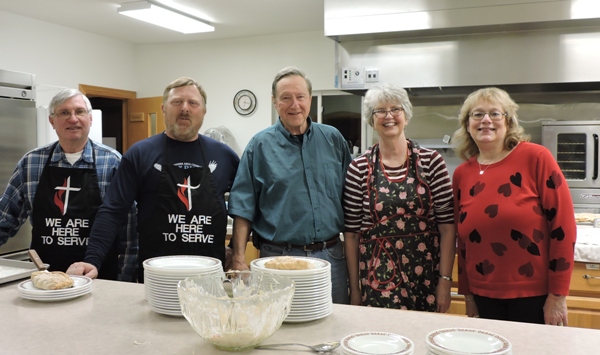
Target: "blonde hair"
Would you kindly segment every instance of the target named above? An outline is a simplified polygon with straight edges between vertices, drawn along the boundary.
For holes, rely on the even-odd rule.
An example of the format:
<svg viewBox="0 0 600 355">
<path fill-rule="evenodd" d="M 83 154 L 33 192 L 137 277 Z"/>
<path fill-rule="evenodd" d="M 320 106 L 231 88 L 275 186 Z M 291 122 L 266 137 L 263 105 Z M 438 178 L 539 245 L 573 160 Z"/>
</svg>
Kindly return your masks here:
<svg viewBox="0 0 600 355">
<path fill-rule="evenodd" d="M 171 89 L 186 86 L 195 86 L 198 90 L 204 100 L 204 104 L 206 107 L 207 97 L 206 93 L 201 85 L 197 83 L 194 79 L 186 77 L 180 77 L 169 84 L 165 89 L 163 95 L 163 105 L 167 100 Z"/>
<path fill-rule="evenodd" d="M 469 125 L 469 118 L 473 108 L 477 104 L 481 101 L 497 104 L 501 106 L 506 114 L 505 121 L 506 119 L 507 130 L 503 147 L 504 150 L 510 150 L 516 146 L 520 141 L 530 141 L 530 136 L 526 134 L 523 127 L 519 125 L 517 111 L 519 106 L 512 99 L 506 91 L 495 87 L 486 87 L 478 90 L 470 94 L 464 102 L 461 108 L 458 119 L 460 127 L 454 134 L 452 140 L 456 146 L 455 151 L 457 156 L 465 160 L 475 155 L 479 154 L 479 149 L 470 134 L 467 130 Z"/>
</svg>

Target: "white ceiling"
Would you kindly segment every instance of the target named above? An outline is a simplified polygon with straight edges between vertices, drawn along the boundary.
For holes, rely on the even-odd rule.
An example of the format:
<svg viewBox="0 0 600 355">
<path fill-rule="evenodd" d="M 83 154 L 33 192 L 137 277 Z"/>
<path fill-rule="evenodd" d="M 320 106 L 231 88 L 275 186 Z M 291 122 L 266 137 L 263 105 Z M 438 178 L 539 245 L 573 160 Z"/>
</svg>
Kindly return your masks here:
<svg viewBox="0 0 600 355">
<path fill-rule="evenodd" d="M 118 14 L 116 9 L 123 3 L 136 0 L 0 0 L 0 11 L 6 12 L 87 32 L 136 44 L 180 42 L 254 36 L 312 31 L 324 31 L 324 0 L 157 0 L 175 6 L 184 6 L 195 11 L 195 15 L 212 23 L 216 32 L 195 34 L 183 34 L 156 26 Z"/>
</svg>

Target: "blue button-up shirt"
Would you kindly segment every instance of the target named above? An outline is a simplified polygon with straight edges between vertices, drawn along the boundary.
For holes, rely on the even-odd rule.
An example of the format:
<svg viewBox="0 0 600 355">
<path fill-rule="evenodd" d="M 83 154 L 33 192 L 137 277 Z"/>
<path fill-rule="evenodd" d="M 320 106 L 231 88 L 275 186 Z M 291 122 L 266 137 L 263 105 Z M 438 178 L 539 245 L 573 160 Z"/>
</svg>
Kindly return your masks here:
<svg viewBox="0 0 600 355">
<path fill-rule="evenodd" d="M 229 215 L 241 217 L 251 221 L 253 231 L 261 237 L 279 243 L 286 242 L 298 245 L 305 245 L 315 242 L 327 240 L 339 234 L 344 229 L 344 217 L 342 207 L 342 198 L 345 174 L 351 159 L 350 153 L 346 140 L 335 127 L 312 122 L 308 117 L 309 126 L 301 141 L 284 128 L 280 120 L 275 124 L 255 135 L 248 144 L 243 154 L 229 198 Z"/>
<path fill-rule="evenodd" d="M 54 143 L 34 149 L 21 158 L 16 167 L 0 200 L 0 245 L 6 243 L 9 237 L 14 236 L 32 213 L 33 203 L 39 180 Z M 137 235 L 135 223 L 134 207 L 132 207 L 128 220 L 127 228 L 120 237 L 119 252 L 119 263 L 122 268 L 119 278 L 124 281 L 132 281 L 137 267 Z M 101 197 L 103 198 L 121 160 L 121 154 L 109 147 L 95 142 L 95 163 Z M 49 165 L 66 168 L 93 168 L 94 164 L 92 146 L 89 139 L 85 146 L 80 159 L 72 165 L 68 161 L 60 144 L 56 145 Z"/>
</svg>

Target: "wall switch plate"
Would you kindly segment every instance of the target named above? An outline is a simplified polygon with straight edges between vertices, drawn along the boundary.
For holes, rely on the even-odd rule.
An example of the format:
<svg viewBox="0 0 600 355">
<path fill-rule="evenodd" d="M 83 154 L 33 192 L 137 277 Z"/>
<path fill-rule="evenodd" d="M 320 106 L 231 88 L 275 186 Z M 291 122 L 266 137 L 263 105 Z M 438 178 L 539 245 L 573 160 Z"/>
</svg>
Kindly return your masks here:
<svg viewBox="0 0 600 355">
<path fill-rule="evenodd" d="M 366 82 L 368 83 L 372 83 L 379 82 L 379 73 L 378 69 L 370 69 L 366 70 Z"/>
<path fill-rule="evenodd" d="M 363 88 L 365 83 L 365 73 L 364 68 L 343 68 L 341 75 L 342 78 L 341 83 L 341 88 Z"/>
</svg>

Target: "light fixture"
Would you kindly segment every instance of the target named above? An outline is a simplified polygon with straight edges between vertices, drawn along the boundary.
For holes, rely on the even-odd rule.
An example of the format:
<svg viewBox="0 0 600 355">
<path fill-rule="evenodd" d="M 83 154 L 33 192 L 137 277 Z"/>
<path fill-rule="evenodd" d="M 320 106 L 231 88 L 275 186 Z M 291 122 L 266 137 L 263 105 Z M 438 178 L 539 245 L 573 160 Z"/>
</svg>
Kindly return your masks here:
<svg viewBox="0 0 600 355">
<path fill-rule="evenodd" d="M 210 32 L 215 30 L 213 26 L 206 22 L 196 17 L 176 9 L 171 8 L 163 4 L 150 0 L 124 3 L 116 10 L 121 14 L 147 22 L 156 25 L 187 34 L 191 33 Z"/>
</svg>

